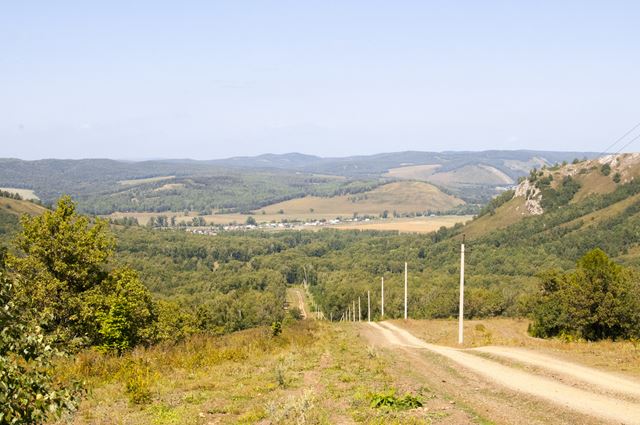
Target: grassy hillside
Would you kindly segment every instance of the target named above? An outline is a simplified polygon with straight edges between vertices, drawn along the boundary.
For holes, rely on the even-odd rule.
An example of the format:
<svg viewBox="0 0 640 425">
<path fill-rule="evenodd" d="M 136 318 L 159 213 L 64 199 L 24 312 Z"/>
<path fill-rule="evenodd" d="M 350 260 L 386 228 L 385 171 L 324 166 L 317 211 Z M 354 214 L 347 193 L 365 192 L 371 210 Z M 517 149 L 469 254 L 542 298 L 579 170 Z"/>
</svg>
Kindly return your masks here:
<svg viewBox="0 0 640 425">
<path fill-rule="evenodd" d="M 347 195 L 325 198 L 311 196 L 270 205 L 262 209 L 266 214 L 274 214 L 281 210 L 288 214 L 305 214 L 312 211 L 323 214 L 330 214 L 334 216 L 350 216 L 355 213 L 377 215 L 386 210 L 391 214 L 394 210 L 399 213 L 432 211 L 434 212 L 450 210 L 465 203 L 461 199 L 444 193 L 435 186 L 422 182 L 394 182 L 379 187 L 373 190 L 354 195 Z"/>
<path fill-rule="evenodd" d="M 467 223 L 464 229 L 464 233 L 470 238 L 474 238 L 493 231 L 507 227 L 519 221 L 523 218 L 530 215 L 527 210 L 525 204 L 525 199 L 522 197 L 514 197 L 498 208 L 494 214 L 486 214 Z"/>
<path fill-rule="evenodd" d="M 475 165 L 465 165 L 459 168 L 447 171 L 439 171 L 440 165 L 425 165 L 409 166 L 390 169 L 386 175 L 404 179 L 415 179 L 422 180 L 438 184 L 448 188 L 467 185 L 509 185 L 514 183 L 513 179 L 502 171 L 492 166 L 480 164 Z"/>
<path fill-rule="evenodd" d="M 41 206 L 29 201 L 13 199 L 4 197 L 0 197 L 0 236 L 10 235 L 19 229 L 19 217 L 24 214 L 33 215 L 38 215 L 47 209 Z"/>
<path fill-rule="evenodd" d="M 489 214 L 484 214 L 468 224 L 464 230 L 468 236 L 477 237 L 516 223 L 528 217 L 560 208 L 566 208 L 586 202 L 595 196 L 611 194 L 626 184 L 634 182 L 640 175 L 640 154 L 623 154 L 569 164 L 559 167 L 545 168 L 531 172 L 529 177 L 518 186 L 512 199 L 500 206 Z M 621 213 L 637 199 L 636 195 L 632 195 L 605 204 L 594 206 L 594 210 L 585 210 L 583 215 L 579 214 L 564 226 L 577 225 L 580 221 L 587 225 L 594 225 Z M 568 193 L 564 183 L 571 180 L 574 192 Z M 559 195 L 562 199 L 558 200 Z"/>
</svg>

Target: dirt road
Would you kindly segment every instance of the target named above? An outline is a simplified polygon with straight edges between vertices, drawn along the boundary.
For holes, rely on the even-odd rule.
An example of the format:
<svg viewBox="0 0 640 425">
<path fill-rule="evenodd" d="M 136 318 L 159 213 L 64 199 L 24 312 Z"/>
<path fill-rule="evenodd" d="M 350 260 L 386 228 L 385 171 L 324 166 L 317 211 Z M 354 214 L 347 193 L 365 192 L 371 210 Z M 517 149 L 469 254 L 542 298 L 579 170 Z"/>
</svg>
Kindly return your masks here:
<svg viewBox="0 0 640 425">
<path fill-rule="evenodd" d="M 307 319 L 308 315 L 306 309 L 302 292 L 299 288 L 294 290 L 296 292 L 298 300 L 298 307 L 302 315 L 303 319 Z"/>
<path fill-rule="evenodd" d="M 477 349 L 461 350 L 427 343 L 395 325 L 387 322 L 369 323 L 370 331 L 367 335 L 375 344 L 391 347 L 400 347 L 417 355 L 425 352 L 434 353 L 481 377 L 481 379 L 491 385 L 506 388 L 518 394 L 523 394 L 558 406 L 601 421 L 626 424 L 640 424 L 640 383 L 587 367 L 577 365 L 525 350 L 503 347 L 485 347 Z M 511 423 L 527 423 L 525 418 L 510 420 L 509 415 L 505 415 L 504 422 Z M 540 368 L 539 372 L 524 371 L 521 364 L 530 365 Z M 566 416 L 553 422 L 565 423 L 569 422 L 582 423 L 582 419 L 567 420 Z M 425 374 L 432 372 L 424 369 Z"/>
</svg>

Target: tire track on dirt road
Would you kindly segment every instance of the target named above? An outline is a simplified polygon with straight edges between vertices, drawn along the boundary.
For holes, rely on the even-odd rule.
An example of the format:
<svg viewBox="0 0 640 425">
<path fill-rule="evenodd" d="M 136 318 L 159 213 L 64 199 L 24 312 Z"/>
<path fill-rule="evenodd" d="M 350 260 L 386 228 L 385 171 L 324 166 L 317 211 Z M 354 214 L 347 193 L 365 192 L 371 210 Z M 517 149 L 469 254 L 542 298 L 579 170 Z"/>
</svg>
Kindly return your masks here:
<svg viewBox="0 0 640 425">
<path fill-rule="evenodd" d="M 409 348 L 413 350 L 428 350 L 447 358 L 452 361 L 492 382 L 517 392 L 534 396 L 577 412 L 609 421 L 625 424 L 640 424 L 640 404 L 634 403 L 572 387 L 549 378 L 540 376 L 530 373 L 457 349 L 427 343 L 417 338 L 405 330 L 387 322 L 369 323 L 375 330 L 380 341 L 388 345 Z"/>
<path fill-rule="evenodd" d="M 304 298 L 301 291 L 299 289 L 295 289 L 296 295 L 297 293 L 298 303 L 298 307 L 301 312 L 303 319 L 307 319 L 308 317 L 304 301 Z"/>
<path fill-rule="evenodd" d="M 626 378 L 592 368 L 579 365 L 566 361 L 560 360 L 554 357 L 519 348 L 498 346 L 487 346 L 470 349 L 470 351 L 488 354 L 539 367 L 568 376 L 603 389 L 640 400 L 640 382 L 636 382 Z"/>
</svg>

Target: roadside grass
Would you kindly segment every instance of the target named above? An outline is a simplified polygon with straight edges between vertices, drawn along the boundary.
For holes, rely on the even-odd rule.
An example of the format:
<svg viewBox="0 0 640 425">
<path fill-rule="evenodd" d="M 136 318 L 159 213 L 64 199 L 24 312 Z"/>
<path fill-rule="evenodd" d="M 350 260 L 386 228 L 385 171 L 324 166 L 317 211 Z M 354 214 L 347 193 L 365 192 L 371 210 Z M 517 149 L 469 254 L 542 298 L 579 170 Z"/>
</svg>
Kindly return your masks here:
<svg viewBox="0 0 640 425">
<path fill-rule="evenodd" d="M 192 337 L 178 344 L 140 348 L 119 357 L 88 350 L 62 362 L 56 368 L 63 377 L 85 380 L 89 392 L 76 414 L 61 419 L 57 423 L 90 424 L 152 424 L 303 423 L 320 424 L 345 423 L 434 423 L 447 416 L 446 412 L 420 410 L 388 411 L 371 408 L 370 394 L 396 389 L 403 394 L 409 393 L 425 397 L 402 382 L 401 377 L 392 378 L 389 369 L 392 358 L 369 346 L 358 336 L 358 324 L 330 324 L 322 321 L 305 320 L 285 323 L 281 336 L 273 337 L 269 328 L 253 329 L 219 337 L 201 335 Z"/>
<path fill-rule="evenodd" d="M 640 341 L 614 341 L 608 340 L 593 342 L 578 340 L 564 340 L 559 338 L 547 339 L 534 338 L 528 335 L 527 330 L 530 321 L 524 319 L 498 318 L 478 320 L 466 320 L 464 324 L 465 348 L 494 345 L 521 347 L 552 355 L 561 359 L 581 363 L 585 365 L 639 377 L 640 373 Z M 454 347 L 461 347 L 457 344 L 458 328 L 457 320 L 445 320 L 393 320 L 395 324 L 406 329 L 426 342 Z"/>
</svg>

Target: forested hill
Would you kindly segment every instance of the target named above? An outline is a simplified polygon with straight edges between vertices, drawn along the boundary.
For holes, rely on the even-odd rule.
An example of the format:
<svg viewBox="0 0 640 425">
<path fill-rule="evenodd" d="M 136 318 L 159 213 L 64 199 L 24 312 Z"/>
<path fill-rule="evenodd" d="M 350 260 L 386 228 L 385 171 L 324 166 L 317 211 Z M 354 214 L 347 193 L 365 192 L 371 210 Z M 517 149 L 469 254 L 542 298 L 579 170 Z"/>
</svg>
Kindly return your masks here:
<svg viewBox="0 0 640 425">
<path fill-rule="evenodd" d="M 52 203 L 63 194 L 69 194 L 76 200 L 81 211 L 93 214 L 108 214 L 116 211 L 127 212 L 197 212 L 226 211 L 241 212 L 260 208 L 270 204 L 310 195 L 331 196 L 358 193 L 372 189 L 381 183 L 401 179 L 427 181 L 470 203 L 484 203 L 494 195 L 497 189 L 514 184 L 533 167 L 571 161 L 575 158 L 594 157 L 591 153 L 572 152 L 511 151 L 486 151 L 482 152 L 404 152 L 340 158 L 323 158 L 301 154 L 265 155 L 208 161 L 180 160 L 161 160 L 134 162 L 103 159 L 26 161 L 15 159 L 0 159 L 0 187 L 30 189 L 45 203 Z"/>
</svg>

